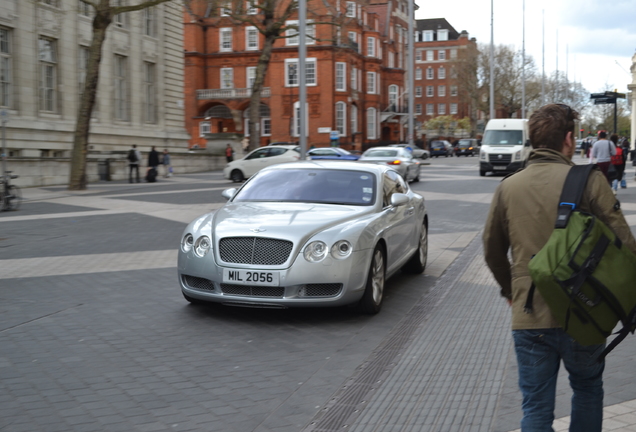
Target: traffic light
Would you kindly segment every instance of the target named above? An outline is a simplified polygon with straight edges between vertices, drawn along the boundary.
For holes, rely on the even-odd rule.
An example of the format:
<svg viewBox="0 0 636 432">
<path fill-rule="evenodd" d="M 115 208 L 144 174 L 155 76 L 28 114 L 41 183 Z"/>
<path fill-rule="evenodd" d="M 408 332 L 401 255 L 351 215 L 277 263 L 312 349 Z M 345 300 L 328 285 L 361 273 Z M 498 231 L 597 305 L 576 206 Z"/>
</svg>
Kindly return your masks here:
<svg viewBox="0 0 636 432">
<path fill-rule="evenodd" d="M 580 130 L 581 133 L 584 133 L 585 130 L 582 128 Z"/>
</svg>

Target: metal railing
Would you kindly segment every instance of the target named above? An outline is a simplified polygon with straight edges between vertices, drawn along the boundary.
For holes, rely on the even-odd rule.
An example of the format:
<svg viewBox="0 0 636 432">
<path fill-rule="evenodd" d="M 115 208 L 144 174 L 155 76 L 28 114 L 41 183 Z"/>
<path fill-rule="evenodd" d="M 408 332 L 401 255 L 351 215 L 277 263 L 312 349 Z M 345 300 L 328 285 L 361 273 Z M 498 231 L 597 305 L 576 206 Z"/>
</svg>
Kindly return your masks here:
<svg viewBox="0 0 636 432">
<path fill-rule="evenodd" d="M 251 88 L 240 88 L 235 89 L 203 89 L 197 90 L 197 100 L 214 99 L 230 99 L 247 98 L 251 97 L 252 92 Z M 270 87 L 263 87 L 261 93 L 261 97 L 271 97 Z"/>
</svg>

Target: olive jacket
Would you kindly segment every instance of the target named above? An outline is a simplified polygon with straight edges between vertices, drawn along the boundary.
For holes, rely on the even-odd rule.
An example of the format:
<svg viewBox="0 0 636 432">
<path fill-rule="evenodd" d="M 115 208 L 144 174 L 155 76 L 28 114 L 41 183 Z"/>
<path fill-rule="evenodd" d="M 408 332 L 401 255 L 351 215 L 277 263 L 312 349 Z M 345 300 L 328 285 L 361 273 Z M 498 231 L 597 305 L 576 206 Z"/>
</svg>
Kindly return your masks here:
<svg viewBox="0 0 636 432">
<path fill-rule="evenodd" d="M 512 330 L 560 327 L 538 291 L 534 292 L 533 314 L 524 313 L 524 305 L 532 282 L 528 268 L 529 261 L 547 242 L 553 230 L 557 215 L 558 203 L 569 168 L 574 165 L 570 160 L 557 151 L 541 148 L 532 151 L 526 168 L 504 179 L 497 188 L 492 201 L 483 236 L 484 253 L 486 262 L 501 288 L 501 295 L 511 301 L 512 311 Z M 636 242 L 620 208 L 620 204 L 612 192 L 606 179 L 599 170 L 594 170 L 589 177 L 580 208 L 596 216 L 615 232 L 625 246 L 636 254 Z"/>
</svg>

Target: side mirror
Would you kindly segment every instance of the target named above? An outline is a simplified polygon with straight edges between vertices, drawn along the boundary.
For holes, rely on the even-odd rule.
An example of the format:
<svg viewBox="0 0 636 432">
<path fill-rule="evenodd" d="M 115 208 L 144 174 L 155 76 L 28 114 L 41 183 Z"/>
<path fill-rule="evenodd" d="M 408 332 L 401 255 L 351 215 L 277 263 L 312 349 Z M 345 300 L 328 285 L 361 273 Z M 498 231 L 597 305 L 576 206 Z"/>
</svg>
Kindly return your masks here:
<svg viewBox="0 0 636 432">
<path fill-rule="evenodd" d="M 524 145 L 527 147 L 531 146 L 531 143 L 529 139 L 527 139 Z"/>
<path fill-rule="evenodd" d="M 409 198 L 406 194 L 398 193 L 394 193 L 391 197 L 390 202 L 391 206 L 396 207 L 402 206 L 407 204 L 409 202 Z"/>
<path fill-rule="evenodd" d="M 237 190 L 236 188 L 231 188 L 224 190 L 221 195 L 225 198 L 229 200 L 236 194 Z"/>
</svg>

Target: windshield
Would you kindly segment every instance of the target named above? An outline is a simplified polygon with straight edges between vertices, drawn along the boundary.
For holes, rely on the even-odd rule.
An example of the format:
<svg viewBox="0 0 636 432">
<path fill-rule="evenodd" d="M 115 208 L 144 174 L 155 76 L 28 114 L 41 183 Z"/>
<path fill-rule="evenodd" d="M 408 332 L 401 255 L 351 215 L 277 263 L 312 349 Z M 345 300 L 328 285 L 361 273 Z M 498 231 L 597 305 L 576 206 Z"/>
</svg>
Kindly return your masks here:
<svg viewBox="0 0 636 432">
<path fill-rule="evenodd" d="M 487 130 L 484 135 L 482 142 L 482 145 L 523 145 L 523 135 L 521 130 Z"/>
<path fill-rule="evenodd" d="M 388 150 L 384 149 L 386 150 L 369 150 L 363 154 L 366 157 L 396 157 L 398 154 L 398 150 Z"/>
<path fill-rule="evenodd" d="M 472 144 L 471 140 L 460 140 L 459 143 L 460 146 L 471 146 Z"/>
<path fill-rule="evenodd" d="M 374 176 L 370 173 L 359 171 L 331 170 L 321 169 L 281 169 L 261 172 L 243 187 L 234 198 L 232 202 L 293 202 L 316 203 L 369 206 L 375 202 L 376 188 Z"/>
<path fill-rule="evenodd" d="M 433 146 L 438 147 L 442 147 L 444 146 L 444 142 L 442 141 L 434 141 L 430 144 Z"/>
</svg>

